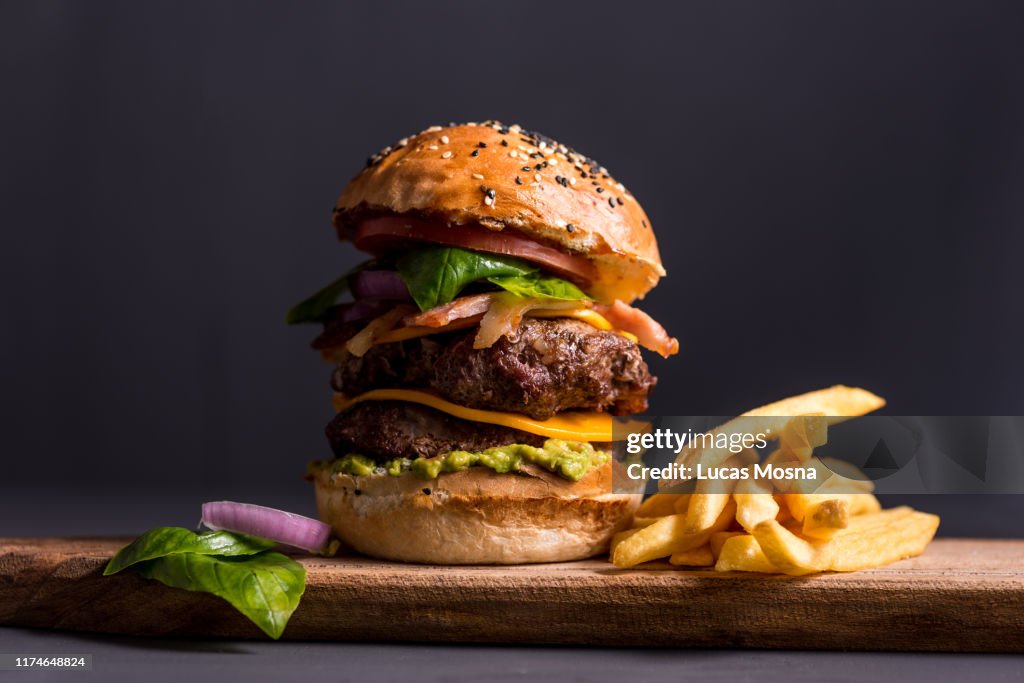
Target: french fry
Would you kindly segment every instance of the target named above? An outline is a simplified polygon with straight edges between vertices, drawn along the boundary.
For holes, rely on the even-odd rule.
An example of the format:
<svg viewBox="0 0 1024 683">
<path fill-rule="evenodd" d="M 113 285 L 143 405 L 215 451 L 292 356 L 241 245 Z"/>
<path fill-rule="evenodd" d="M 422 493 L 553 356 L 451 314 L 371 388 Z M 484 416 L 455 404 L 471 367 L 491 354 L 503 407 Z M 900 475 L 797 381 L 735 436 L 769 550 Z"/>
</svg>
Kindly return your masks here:
<svg viewBox="0 0 1024 683">
<path fill-rule="evenodd" d="M 754 479 L 753 474 L 753 468 L 748 465 L 749 478 L 737 481 L 733 495 L 737 509 L 736 518 L 742 527 L 749 532 L 760 522 L 770 519 L 776 519 L 779 513 L 779 506 L 772 493 L 773 487 L 770 481 Z"/>
<path fill-rule="evenodd" d="M 715 559 L 709 546 L 706 544 L 693 549 L 674 553 L 669 558 L 670 564 L 681 566 L 702 567 L 709 567 L 715 565 Z"/>
<path fill-rule="evenodd" d="M 792 516 L 789 511 L 788 507 L 785 503 L 784 494 L 774 494 L 774 499 L 779 507 L 779 511 L 775 519 L 781 523 L 785 523 L 791 520 Z"/>
<path fill-rule="evenodd" d="M 815 539 L 829 539 L 836 535 L 840 530 L 847 528 L 851 516 L 849 503 L 842 495 L 820 501 L 807 508 L 803 522 L 802 532 L 804 536 Z"/>
<path fill-rule="evenodd" d="M 799 537 L 775 521 L 766 521 L 756 527 L 753 535 L 767 559 L 783 573 L 797 575 L 826 571 L 852 571 L 880 566 L 920 554 L 932 539 L 940 521 L 937 516 L 914 511 L 909 508 L 896 508 L 892 510 L 855 517 L 847 528 L 837 533 L 830 541 L 812 542 Z M 728 540 L 723 549 L 723 555 L 728 545 Z"/>
<path fill-rule="evenodd" d="M 641 517 L 635 516 L 633 519 L 633 528 L 641 528 L 649 526 L 659 521 L 662 517 Z"/>
<path fill-rule="evenodd" d="M 885 405 L 885 400 L 863 389 L 838 386 L 811 392 L 772 403 L 750 411 L 711 431 L 715 434 L 766 434 L 768 438 L 777 439 L 785 432 L 787 425 L 795 419 L 807 423 L 807 416 L 822 416 L 827 425 L 837 424 L 848 419 L 874 411 Z M 680 450 L 675 462 L 692 468 L 699 462 L 709 468 L 719 467 L 734 455 L 727 446 L 716 446 L 707 448 L 690 446 Z M 667 489 L 679 482 L 664 478 L 658 485 Z"/>
<path fill-rule="evenodd" d="M 771 573 L 779 573 L 779 569 L 774 566 L 767 558 L 756 540 L 753 536 L 741 533 L 730 537 L 724 540 L 715 565 L 716 571 L 737 571 Z"/>
<path fill-rule="evenodd" d="M 635 528 L 631 529 L 628 529 L 614 534 L 610 543 L 609 555 L 614 555 L 615 549 L 620 543 L 629 538 L 641 530 L 640 528 Z"/>
<path fill-rule="evenodd" d="M 679 494 L 679 497 L 675 505 L 675 514 L 686 514 L 688 511 L 690 500 L 693 494 Z"/>
<path fill-rule="evenodd" d="M 634 516 L 641 517 L 659 517 L 677 513 L 676 505 L 682 499 L 688 498 L 689 494 L 680 494 L 656 493 L 643 501 L 637 510 Z"/>
<path fill-rule="evenodd" d="M 720 516 L 722 512 L 731 501 L 731 494 L 738 480 L 730 479 L 700 479 L 696 485 L 695 492 L 691 494 L 686 513 L 686 528 L 689 533 L 697 533 L 711 528 Z M 725 463 L 724 467 L 737 467 L 740 462 L 733 457 Z"/>
<path fill-rule="evenodd" d="M 744 531 L 724 531 L 714 533 L 709 540 L 709 544 L 712 554 L 715 558 L 717 560 L 721 553 L 723 546 L 728 539 L 736 536 L 747 535 Z"/>
<path fill-rule="evenodd" d="M 877 567 L 921 554 L 933 538 L 939 525 L 939 518 L 935 515 L 911 510 L 911 514 L 871 531 L 847 533 L 840 536 L 834 541 L 837 545 L 830 569 L 834 571 L 846 572 Z"/>
<path fill-rule="evenodd" d="M 779 436 L 780 443 L 790 450 L 799 460 L 804 461 L 810 459 L 814 448 L 827 444 L 827 433 L 828 423 L 825 415 L 814 415 L 798 416 L 786 424 Z"/>
<path fill-rule="evenodd" d="M 627 568 L 646 562 L 697 548 L 707 543 L 712 534 L 727 529 L 734 519 L 735 513 L 735 504 L 730 500 L 718 518 L 710 528 L 696 533 L 687 532 L 686 517 L 678 514 L 661 517 L 658 521 L 631 534 L 616 544 L 611 554 L 611 558 L 614 565 L 621 568 Z"/>
<path fill-rule="evenodd" d="M 852 493 L 859 492 L 872 493 L 874 489 L 874 482 L 869 479 L 853 464 L 828 456 L 824 456 L 817 459 L 834 474 L 825 483 L 840 488 L 844 492 Z"/>
<path fill-rule="evenodd" d="M 839 385 L 791 397 L 748 411 L 745 415 L 752 416 L 822 415 L 826 417 L 829 425 L 837 424 L 845 419 L 863 415 L 885 407 L 885 400 L 864 389 Z"/>
<path fill-rule="evenodd" d="M 877 498 L 870 493 L 853 493 L 849 494 L 850 508 L 850 515 L 853 516 L 875 513 L 881 510 L 881 505 Z"/>
</svg>

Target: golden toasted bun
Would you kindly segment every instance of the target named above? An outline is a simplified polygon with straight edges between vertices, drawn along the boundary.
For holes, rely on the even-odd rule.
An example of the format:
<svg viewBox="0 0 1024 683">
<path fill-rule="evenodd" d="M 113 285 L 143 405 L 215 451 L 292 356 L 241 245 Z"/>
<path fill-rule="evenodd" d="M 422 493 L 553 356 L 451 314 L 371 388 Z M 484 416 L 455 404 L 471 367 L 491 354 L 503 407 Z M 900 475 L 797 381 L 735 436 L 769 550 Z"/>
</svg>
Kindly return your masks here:
<svg viewBox="0 0 1024 683">
<path fill-rule="evenodd" d="M 383 212 L 429 216 L 455 226 L 475 223 L 496 231 L 511 229 L 535 240 L 593 259 L 599 276 L 588 292 L 607 303 L 617 298 L 629 303 L 648 292 L 665 273 L 651 224 L 637 200 L 598 163 L 546 137 L 512 126 L 490 123 L 434 127 L 385 148 L 368 160 L 368 165 L 343 190 L 335 208 L 335 224 L 343 240 L 362 216 Z"/>
<path fill-rule="evenodd" d="M 542 469 L 530 467 L 525 474 L 498 474 L 487 468 L 475 467 L 426 480 L 410 474 L 354 476 L 321 470 L 314 478 L 318 513 L 345 545 L 370 556 L 384 559 L 433 564 L 514 564 L 579 560 L 607 552 L 612 535 L 628 526 L 642 496 L 612 492 L 612 471 L 618 464 L 611 461 L 577 482 L 569 482 Z"/>
</svg>

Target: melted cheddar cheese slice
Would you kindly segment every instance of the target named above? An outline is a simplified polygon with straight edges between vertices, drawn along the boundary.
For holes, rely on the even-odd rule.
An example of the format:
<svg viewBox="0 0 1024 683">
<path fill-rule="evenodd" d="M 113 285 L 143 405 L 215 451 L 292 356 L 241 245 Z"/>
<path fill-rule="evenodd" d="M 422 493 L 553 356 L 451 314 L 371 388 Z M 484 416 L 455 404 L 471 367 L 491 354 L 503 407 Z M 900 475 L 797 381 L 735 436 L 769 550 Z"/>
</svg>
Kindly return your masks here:
<svg viewBox="0 0 1024 683">
<path fill-rule="evenodd" d="M 613 442 L 613 418 L 606 413 L 578 411 L 566 411 L 545 420 L 539 420 L 515 413 L 470 408 L 450 402 L 431 391 L 415 389 L 374 389 L 352 398 L 336 393 L 333 401 L 336 411 L 340 412 L 360 402 L 392 400 L 405 401 L 427 406 L 461 419 L 503 426 L 546 437 L 573 441 L 604 442 Z"/>
</svg>

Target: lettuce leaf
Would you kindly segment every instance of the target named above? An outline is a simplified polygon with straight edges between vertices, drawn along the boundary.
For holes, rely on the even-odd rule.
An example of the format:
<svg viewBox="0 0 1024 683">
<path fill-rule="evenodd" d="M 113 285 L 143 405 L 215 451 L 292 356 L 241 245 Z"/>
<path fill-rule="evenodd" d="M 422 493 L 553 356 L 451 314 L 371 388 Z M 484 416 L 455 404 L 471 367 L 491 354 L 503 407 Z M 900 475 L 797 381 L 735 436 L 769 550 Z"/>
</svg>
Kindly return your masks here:
<svg viewBox="0 0 1024 683">
<path fill-rule="evenodd" d="M 397 260 L 397 269 L 421 312 L 454 300 L 467 285 L 496 276 L 521 276 L 536 272 L 537 268 L 517 258 L 500 255 L 475 252 L 455 247 L 439 247 L 423 248 L 408 252 Z"/>
<path fill-rule="evenodd" d="M 486 278 L 492 283 L 518 296 L 533 298 L 565 300 L 590 300 L 587 295 L 575 285 L 563 279 L 546 276 L 536 273 L 531 273 L 526 275 L 512 276 L 497 276 Z"/>
</svg>

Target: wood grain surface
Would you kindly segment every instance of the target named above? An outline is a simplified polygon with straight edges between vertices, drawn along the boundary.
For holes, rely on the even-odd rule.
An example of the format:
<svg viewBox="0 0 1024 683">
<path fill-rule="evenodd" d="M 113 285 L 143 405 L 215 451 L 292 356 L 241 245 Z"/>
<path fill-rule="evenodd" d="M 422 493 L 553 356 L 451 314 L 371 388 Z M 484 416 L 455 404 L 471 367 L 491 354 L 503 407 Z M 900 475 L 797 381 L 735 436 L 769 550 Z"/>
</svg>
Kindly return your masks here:
<svg viewBox="0 0 1024 683">
<path fill-rule="evenodd" d="M 668 569 L 668 565 L 619 571 L 603 560 L 508 567 L 437 567 L 386 563 L 358 557 L 298 558 L 308 569 L 307 591 L 283 638 L 358 641 L 419 641 L 661 646 L 980 652 L 1024 652 L 1024 541 L 938 539 L 923 556 L 876 570 L 795 578 Z M 255 627 L 217 597 L 173 589 L 129 574 L 101 577 L 104 562 L 129 539 L 0 538 L 0 625 L 158 636 L 264 638 Z"/>
</svg>

